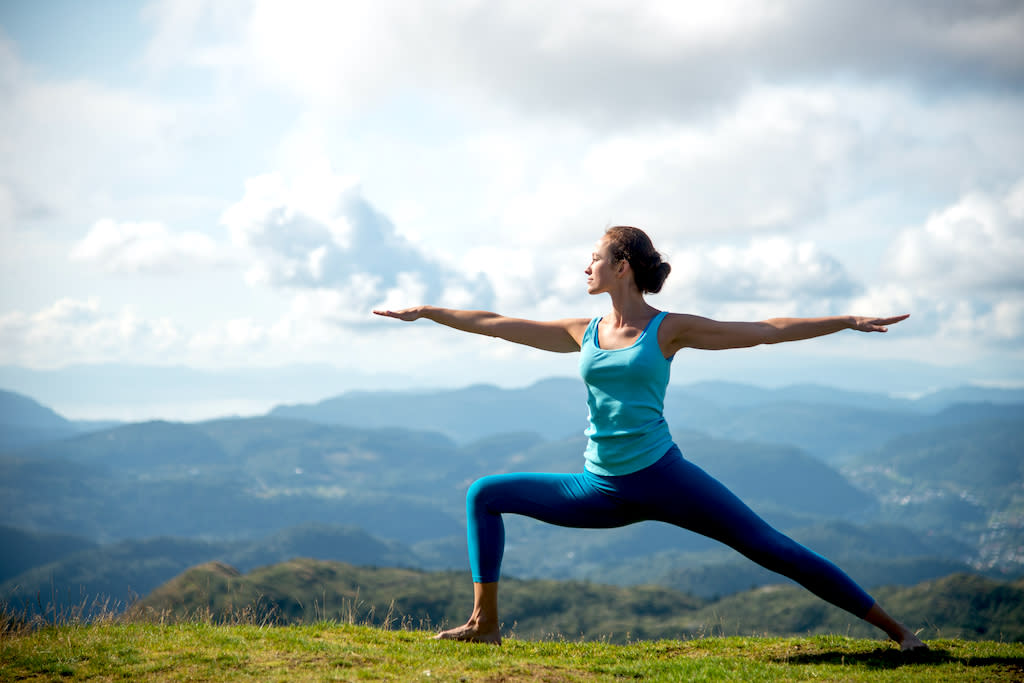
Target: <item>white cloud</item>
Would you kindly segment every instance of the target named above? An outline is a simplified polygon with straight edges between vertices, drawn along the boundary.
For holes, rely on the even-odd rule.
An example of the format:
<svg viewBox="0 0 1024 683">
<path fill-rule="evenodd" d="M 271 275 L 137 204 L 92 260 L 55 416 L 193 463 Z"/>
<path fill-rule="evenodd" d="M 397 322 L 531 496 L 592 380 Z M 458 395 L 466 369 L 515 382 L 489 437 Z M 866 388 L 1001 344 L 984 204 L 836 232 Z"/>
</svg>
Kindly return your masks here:
<svg viewBox="0 0 1024 683">
<path fill-rule="evenodd" d="M 0 220 L 14 220 L 18 229 L 39 228 L 40 219 L 49 219 L 44 228 L 63 230 L 99 216 L 111 215 L 128 205 L 152 211 L 155 205 L 184 211 L 183 203 L 196 203 L 197 198 L 181 188 L 175 174 L 185 165 L 193 176 L 202 171 L 194 166 L 197 154 L 209 140 L 209 127 L 223 124 L 223 117 L 214 115 L 218 105 L 205 104 L 198 98 L 166 98 L 151 88 L 116 85 L 85 77 L 59 79 L 45 75 L 46 71 L 23 63 L 19 55 L 0 38 L 0 185 L 5 186 L 11 211 Z"/>
<path fill-rule="evenodd" d="M 980 177 L 1002 179 L 1024 152 L 1024 136 L 1017 135 L 1008 108 L 1004 117 L 978 112 L 964 114 L 962 101 L 923 104 L 892 88 L 837 85 L 755 86 L 715 120 L 684 121 L 603 133 L 562 126 L 507 125 L 476 136 L 466 144 L 465 156 L 451 159 L 481 170 L 478 204 L 495 229 L 469 237 L 479 247 L 484 235 L 509 246 L 519 242 L 588 249 L 601 226 L 618 223 L 640 225 L 662 240 L 695 239 L 729 241 L 745 233 L 803 233 L 827 240 L 831 237 L 821 223 L 843 217 L 865 201 L 885 203 L 871 222 L 856 229 L 868 238 L 889 240 L 900 219 L 925 202 L 931 205 Z M 975 113 L 985 125 L 971 126 Z M 971 165 L 960 161 L 971 154 Z"/>
<path fill-rule="evenodd" d="M 915 335 L 917 352 L 921 358 L 930 358 L 941 364 L 989 360 L 1005 353 L 1019 361 L 1024 348 L 1024 298 L 1018 296 L 996 302 L 965 298 L 941 298 L 915 293 L 917 302 L 906 330 L 908 334 Z M 1016 371 L 1015 361 L 1008 361 L 1007 372 Z"/>
<path fill-rule="evenodd" d="M 70 256 L 72 260 L 91 264 L 113 273 L 147 273 L 176 274 L 224 264 L 229 260 L 227 253 L 209 236 L 196 232 L 173 232 L 159 222 L 116 222 L 110 219 L 101 219 L 94 224 L 86 236 L 73 247 Z"/>
<path fill-rule="evenodd" d="M 144 318 L 127 306 L 115 314 L 103 309 L 96 298 L 83 300 L 64 298 L 43 309 L 31 314 L 17 311 L 0 316 L 0 349 L 2 363 L 32 367 L 54 367 L 66 365 L 71 358 L 77 363 L 98 363 L 119 361 L 129 357 L 135 362 L 161 362 L 182 343 L 184 334 L 179 326 L 166 317 Z"/>
<path fill-rule="evenodd" d="M 5 184 L 0 183 L 0 235 L 3 235 L 13 230 L 15 222 L 15 217 L 17 209 L 15 197 L 12 189 Z"/>
<path fill-rule="evenodd" d="M 350 247 L 352 227 L 343 213 L 346 201 L 358 191 L 355 179 L 332 175 L 300 178 L 290 185 L 280 173 L 271 173 L 246 180 L 244 197 L 225 211 L 222 220 L 235 246 L 262 249 L 281 254 L 291 260 L 306 261 L 308 267 L 311 253 L 323 245 L 345 250 Z"/>
<path fill-rule="evenodd" d="M 734 319 L 786 314 L 906 310 L 930 341 L 966 340 L 973 325 L 978 346 L 1012 346 L 1019 331 L 1024 181 L 1004 192 L 1020 176 L 1024 9 L 1017 3 L 867 3 L 605 1 L 574 3 L 500 0 L 315 2 L 159 0 L 144 10 L 155 32 L 146 52 L 114 76 L 87 68 L 60 81 L 45 66 L 22 63 L 15 45 L 0 38 L 0 223 L 9 307 L 36 311 L 3 313 L 4 352 L 34 359 L 155 358 L 139 338 L 176 339 L 158 361 L 272 363 L 357 345 L 369 365 L 385 346 L 352 338 L 372 307 L 434 303 L 544 318 L 589 314 L 608 301 L 585 296 L 582 272 L 590 246 L 607 224 L 626 223 L 646 228 L 676 267 L 656 305 Z M 150 280 L 128 294 L 103 273 L 187 272 L 192 278 Z M 229 296 L 207 296 L 232 273 L 199 271 L 225 262 L 245 272 Z M 447 337 L 422 333 L 435 358 L 456 357 Z M 65 292 L 98 292 L 108 308 L 77 298 L 49 305 Z M 42 267 L 71 253 L 75 256 L 60 273 Z M 87 235 L 68 240 L 68 226 L 91 226 Z M 880 273 L 875 261 L 898 236 Z M 121 306 L 133 300 L 145 319 Z M 187 312 L 173 298 L 197 302 Z M 209 232 L 220 216 L 224 233 Z"/>
<path fill-rule="evenodd" d="M 181 63 L 194 66 L 228 66 L 237 62 L 237 55 L 226 52 L 217 44 L 230 34 L 233 28 L 245 23 L 251 4 L 246 0 L 155 0 L 148 3 L 141 13 L 141 18 L 153 27 L 153 34 L 142 58 L 143 63 L 155 71 L 165 70 Z"/>
<path fill-rule="evenodd" d="M 981 358 L 990 351 L 1024 351 L 1024 190 L 1024 180 L 1020 180 L 1004 192 L 972 191 L 932 214 L 921 224 L 898 232 L 886 253 L 880 281 L 853 303 L 860 311 L 876 311 L 880 314 L 910 312 L 912 317 L 907 330 L 928 338 L 930 348 L 920 352 L 930 354 L 941 348 L 945 362 L 969 358 Z"/>
<path fill-rule="evenodd" d="M 723 246 L 695 248 L 676 253 L 667 259 L 674 268 L 666 284 L 666 293 L 687 292 L 699 298 L 703 304 L 711 306 L 731 302 L 769 302 L 847 300 L 858 292 L 862 286 L 853 279 L 840 262 L 810 241 L 797 242 L 781 237 L 753 239 L 744 247 Z"/>
<path fill-rule="evenodd" d="M 1011 299 L 999 301 L 990 305 L 980 304 L 965 300 L 942 302 L 938 305 L 939 323 L 939 331 L 940 335 L 976 343 L 982 340 L 988 347 L 1001 346 L 1018 350 L 1024 349 L 1024 296 L 1017 295 Z"/>
<path fill-rule="evenodd" d="M 1024 180 L 1002 197 L 983 192 L 970 193 L 954 204 L 930 216 L 924 225 L 908 229 L 898 236 L 888 253 L 888 267 L 893 277 L 913 281 L 921 285 L 946 290 L 1024 290 L 1024 213 L 1020 205 L 1024 184 Z"/>
<path fill-rule="evenodd" d="M 992 351 L 1024 352 L 1024 294 L 1017 292 L 1004 292 L 988 298 L 962 293 L 958 294 L 915 285 L 890 283 L 873 287 L 850 302 L 850 313 L 866 315 L 890 315 L 910 313 L 912 318 L 900 325 L 900 338 L 908 337 L 919 359 L 930 359 L 941 364 L 953 363 L 982 358 Z"/>
<path fill-rule="evenodd" d="M 189 353 L 208 362 L 212 359 L 235 359 L 244 358 L 251 360 L 254 354 L 266 348 L 270 341 L 270 333 L 266 326 L 250 318 L 237 318 L 216 322 L 210 326 L 193 334 L 188 341 L 187 346 Z"/>
<path fill-rule="evenodd" d="M 366 307 L 413 294 L 432 301 L 450 300 L 468 304 L 487 305 L 491 299 L 489 281 L 481 274 L 466 276 L 430 258 L 398 233 L 391 221 L 366 201 L 354 179 L 323 172 L 289 181 L 280 174 L 270 174 L 247 180 L 244 197 L 225 211 L 222 220 L 235 246 L 248 252 L 254 260 L 247 277 L 250 282 L 284 288 L 309 289 L 335 288 L 349 296 L 349 307 Z"/>
<path fill-rule="evenodd" d="M 991 330 L 989 337 L 997 341 L 1019 349 L 1024 346 L 1024 297 L 1017 296 L 1012 300 L 998 301 L 992 308 L 983 324 L 987 324 Z"/>
<path fill-rule="evenodd" d="M 116 311 L 104 306 L 98 298 L 81 299 L 65 298 L 35 312 L 16 311 L 0 315 L 0 364 L 30 367 L 61 367 L 71 363 L 123 363 L 165 365 L 185 364 L 197 367 L 224 367 L 267 364 L 326 361 L 336 357 L 346 335 L 339 323 L 354 320 L 357 315 L 363 322 L 370 317 L 368 309 L 355 312 L 344 308 L 350 302 L 344 293 L 330 291 L 305 291 L 296 296 L 287 310 L 276 319 L 265 320 L 250 316 L 216 319 L 199 325 L 158 315 L 146 315 L 126 306 Z"/>
<path fill-rule="evenodd" d="M 155 45 L 187 45 L 182 60 L 199 53 L 233 71 L 246 62 L 251 77 L 267 79 L 310 100 L 350 109 L 409 85 L 486 106 L 495 101 L 518 110 L 597 121 L 642 121 L 708 113 L 735 97 L 756 80 L 804 81 L 843 76 L 902 81 L 938 91 L 984 87 L 1020 87 L 1024 53 L 1018 38 L 1024 30 L 1024 11 L 1015 3 L 961 2 L 954 7 L 924 2 L 894 4 L 878 0 L 850 4 L 803 1 L 691 3 L 639 0 L 635 2 L 550 3 L 539 0 L 465 0 L 447 3 L 368 0 L 337 3 L 255 1 L 247 18 L 216 22 L 237 27 L 239 34 L 223 38 L 216 49 L 197 35 L 193 11 L 166 11 Z"/>
</svg>

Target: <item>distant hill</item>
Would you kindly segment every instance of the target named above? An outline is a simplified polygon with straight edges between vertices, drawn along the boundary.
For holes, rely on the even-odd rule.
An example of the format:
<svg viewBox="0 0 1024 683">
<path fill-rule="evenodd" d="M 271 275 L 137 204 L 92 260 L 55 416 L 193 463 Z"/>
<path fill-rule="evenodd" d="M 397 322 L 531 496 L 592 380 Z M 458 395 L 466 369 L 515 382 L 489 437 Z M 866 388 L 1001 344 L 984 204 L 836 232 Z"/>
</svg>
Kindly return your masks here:
<svg viewBox="0 0 1024 683">
<path fill-rule="evenodd" d="M 11 531 L 5 538 L 31 537 L 36 543 L 49 539 L 64 542 L 30 567 L 0 578 L 0 600 L 19 603 L 43 596 L 43 605 L 60 611 L 81 607 L 81 602 L 108 598 L 123 607 L 190 566 L 212 561 L 227 563 L 244 571 L 298 557 L 345 561 L 361 565 L 431 568 L 456 568 L 465 575 L 465 540 L 456 539 L 451 558 L 439 558 L 397 542 L 378 539 L 357 528 L 312 523 L 245 540 L 213 540 L 174 538 L 128 540 L 99 545 L 75 538 L 64 539 Z M 738 554 L 707 539 L 667 525 L 647 523 L 610 531 L 583 531 L 536 525 L 524 533 L 522 517 L 507 520 L 509 546 L 506 556 L 505 577 L 590 580 L 625 586 L 650 583 L 711 599 L 757 586 L 787 583 L 784 578 L 764 570 Z M 906 585 L 970 569 L 959 557 L 971 550 L 947 537 L 922 536 L 900 527 L 867 527 L 835 522 L 793 531 L 795 538 L 836 561 L 866 587 L 889 584 Z M 29 544 L 10 546 L 17 550 Z"/>
<path fill-rule="evenodd" d="M 519 432 L 534 432 L 549 438 L 560 438 L 584 432 L 587 420 L 585 391 L 578 380 L 564 379 L 549 379 L 522 389 L 505 389 L 489 385 L 476 385 L 456 390 L 400 392 L 352 392 L 311 405 L 280 406 L 270 411 L 271 416 L 363 427 L 399 427 L 437 431 L 462 442 L 475 440 L 498 433 Z"/>
<path fill-rule="evenodd" d="M 224 465 L 227 461 L 227 456 L 220 444 L 193 425 L 160 421 L 153 421 L 126 425 L 55 442 L 41 444 L 25 452 L 35 459 L 69 459 L 79 463 L 87 463 L 133 475 L 147 474 L 153 475 L 166 470 L 183 471 L 196 466 Z"/>
<path fill-rule="evenodd" d="M 965 491 L 981 500 L 1005 504 L 1019 496 L 1024 478 L 1024 408 L 1012 419 L 988 419 L 964 425 L 954 425 L 892 439 L 881 448 L 865 454 L 860 462 L 888 466 L 895 475 L 912 481 L 920 489 L 934 487 L 959 493 Z"/>
<path fill-rule="evenodd" d="M 1024 404 L 1024 389 L 1016 389 L 966 385 L 946 388 L 921 394 L 915 398 L 893 396 L 877 392 L 845 390 L 822 384 L 795 384 L 771 388 L 761 387 L 737 382 L 705 381 L 672 386 L 691 396 L 700 396 L 725 407 L 740 407 L 774 403 L 791 403 L 844 406 L 885 412 L 918 412 L 924 414 L 934 414 L 956 404 L 977 403 L 993 405 Z"/>
<path fill-rule="evenodd" d="M 557 637 L 613 640 L 675 638 L 714 634 L 801 635 L 819 633 L 880 637 L 880 632 L 797 587 L 771 587 L 748 592 L 710 603 L 667 589 L 648 587 L 623 588 L 590 583 L 510 580 L 502 582 L 502 611 L 506 629 L 526 639 Z M 422 627 L 435 627 L 463 622 L 472 603 L 471 584 L 463 574 L 361 568 L 338 563 L 300 559 L 242 574 L 223 564 L 196 566 L 162 586 L 132 607 L 132 617 L 185 618 L 208 611 L 216 618 L 253 606 L 275 622 L 290 623 L 353 617 L 379 625 L 388 621 Z M 962 574 L 908 588 L 889 588 L 877 592 L 889 611 L 921 630 L 924 638 L 955 637 L 971 640 L 996 637 L 1017 642 L 1024 640 L 1024 585 Z"/>
<path fill-rule="evenodd" d="M 62 417 L 52 410 L 25 396 L 10 391 L 0 390 L 0 424 L 7 426 L 12 426 L 16 425 L 24 428 L 65 430 L 74 431 L 74 424 Z"/>
<path fill-rule="evenodd" d="M 14 576 L 35 567 L 56 561 L 72 553 L 94 548 L 98 545 L 92 540 L 70 534 L 56 533 L 42 533 L 6 526 L 0 526 L 0 547 L 3 551 L 0 555 L 0 584 Z"/>
<path fill-rule="evenodd" d="M 1024 582 L 1018 580 L 1013 582 L 999 581 L 972 574 L 960 573 L 908 587 L 879 588 L 872 594 L 886 610 L 915 629 L 923 639 L 946 638 L 1024 642 Z M 771 586 L 727 597 L 698 611 L 692 618 L 698 623 L 707 623 L 717 619 L 723 634 L 798 635 L 813 633 L 837 633 L 854 637 L 869 637 L 876 633 L 873 628 L 849 617 L 846 613 L 814 598 L 796 586 Z"/>
<path fill-rule="evenodd" d="M 762 501 L 774 505 L 778 505 L 795 512 L 830 517 L 850 516 L 868 512 L 876 503 L 873 497 L 851 485 L 840 473 L 825 463 L 792 446 L 744 441 L 739 434 L 735 440 L 681 435 L 676 438 L 686 457 L 722 481 L 742 499 L 748 502 Z"/>
<path fill-rule="evenodd" d="M 120 476 L 109 468 L 62 459 L 42 461 L 24 457 L 0 456 L 0 516 L 10 525 L 76 534 L 104 541 L 165 535 L 184 537 L 246 537 L 313 521 L 358 525 L 377 536 L 410 543 L 424 537 L 461 535 L 463 520 L 428 498 L 389 494 L 385 491 L 326 487 L 292 490 L 275 481 L 273 488 L 265 488 L 259 478 L 234 470 L 208 471 L 194 467 L 182 472 L 151 478 Z"/>
<path fill-rule="evenodd" d="M 217 541 L 165 538 L 123 541 L 101 545 L 88 543 L 82 539 L 48 537 L 63 544 L 58 558 L 15 572 L 14 557 L 4 558 L 5 574 L 0 581 L 0 601 L 26 607 L 32 614 L 41 607 L 58 614 L 72 614 L 76 609 L 81 616 L 125 609 L 137 599 L 194 565 L 211 562 L 224 562 L 248 571 L 262 566 L 280 563 L 295 557 L 315 555 L 325 560 L 336 560 L 365 565 L 405 566 L 414 563 L 415 556 L 410 549 L 398 543 L 380 541 L 359 528 L 306 524 L 265 537 L 242 541 Z M 29 546 L 27 541 L 47 538 L 0 528 L 0 541 L 23 539 L 19 545 L 3 547 L 16 552 Z M 37 552 L 37 560 L 47 559 Z"/>
<path fill-rule="evenodd" d="M 693 429 L 722 438 L 794 445 L 833 463 L 861 452 L 863 434 L 870 433 L 876 439 L 885 439 L 961 420 L 974 419 L 966 405 L 977 406 L 975 412 L 1012 411 L 1024 405 L 1024 390 L 972 387 L 949 389 L 917 399 L 897 398 L 877 393 L 843 391 L 816 385 L 797 385 L 772 389 L 730 382 L 703 382 L 671 385 L 666 398 L 666 416 L 673 432 Z M 351 392 L 313 404 L 278 406 L 269 415 L 332 424 L 366 427 L 397 427 L 438 431 L 461 444 L 499 433 L 534 432 L 549 440 L 580 434 L 586 426 L 585 390 L 578 378 L 548 379 L 519 390 L 480 385 L 454 390 L 429 391 Z M 958 412 L 939 414 L 959 405 Z"/>
<path fill-rule="evenodd" d="M 548 443 L 531 434 L 492 436 L 460 446 L 439 433 L 392 428 L 365 429 L 270 417 L 220 420 L 195 424 L 152 422 L 133 424 L 24 449 L 0 458 L 0 508 L 9 524 L 94 536 L 106 540 L 129 537 L 252 535 L 309 521 L 360 525 L 374 535 L 408 542 L 462 533 L 464 492 L 472 480 L 489 473 L 512 470 L 579 471 L 582 466 L 583 436 Z M 848 483 L 836 471 L 790 447 L 731 442 L 684 434 L 679 438 L 689 457 L 747 497 L 801 515 L 843 516 L 862 513 L 875 503 Z"/>
<path fill-rule="evenodd" d="M 711 435 L 796 445 L 819 457 L 832 460 L 850 455 L 851 438 L 866 428 L 885 438 L 927 427 L 935 421 L 926 419 L 959 404 L 992 407 L 1024 404 L 1024 389 L 967 386 L 944 389 L 913 399 L 807 384 L 770 388 L 732 382 L 701 382 L 671 385 L 666 400 L 666 414 L 673 429 L 698 429 Z M 535 433 L 546 439 L 559 439 L 582 433 L 587 421 L 583 386 L 577 378 L 551 378 L 517 390 L 478 384 L 460 389 L 430 390 L 352 391 L 312 404 L 277 405 L 268 416 L 363 428 L 389 427 L 440 432 L 460 443 L 512 432 Z M 118 425 L 99 422 L 71 422 L 24 395 L 0 391 L 0 451 Z M 213 397 L 225 395 L 219 388 L 232 376 L 235 391 L 249 389 L 264 394 L 294 372 L 304 377 L 333 378 L 332 373 L 312 367 L 287 371 L 255 373 L 199 373 L 182 368 L 154 368 L 146 371 L 184 396 L 193 391 L 213 391 Z M 85 367 L 67 370 L 64 374 L 82 380 L 76 385 L 97 388 L 102 376 L 115 372 L 110 385 L 119 387 L 117 400 L 130 401 L 129 379 L 144 369 Z M 13 368 L 2 369 L 21 377 Z"/>
<path fill-rule="evenodd" d="M 195 423 L 156 421 L 128 424 L 34 443 L 0 452 L 0 517 L 6 525 L 35 533 L 72 534 L 85 543 L 103 543 L 92 558 L 96 568 L 51 565 L 49 571 L 75 589 L 89 575 L 105 586 L 140 586 L 189 565 L 224 557 L 156 541 L 213 543 L 217 548 L 258 538 L 262 545 L 228 557 L 235 567 L 278 562 L 285 552 L 332 559 L 330 534 L 311 533 L 306 543 L 274 541 L 273 534 L 308 523 L 362 529 L 380 562 L 431 569 L 466 567 L 464 495 L 476 477 L 504 471 L 580 471 L 585 443 L 579 412 L 585 409 L 578 380 L 550 380 L 516 392 L 487 387 L 418 394 L 364 394 L 345 410 L 364 422 L 353 425 L 283 417 L 227 418 Z M 917 401 L 804 386 L 772 390 L 716 383 L 673 388 L 670 423 L 685 456 L 723 481 L 775 527 L 807 537 L 815 549 L 842 560 L 842 566 L 867 582 L 910 583 L 968 569 L 1017 576 L 1024 568 L 1018 551 L 1024 541 L 1021 522 L 1024 404 L 977 402 L 944 404 L 937 412 L 923 411 Z M 607 583 L 652 582 L 712 597 L 776 581 L 702 537 L 655 523 L 610 530 L 566 530 L 509 515 L 505 566 L 509 576 L 600 580 Z M 59 548 L 72 542 L 66 539 L 8 571 L 24 573 L 68 559 Z M 136 546 L 125 545 L 120 574 L 104 565 L 103 553 L 133 538 Z M 45 586 L 45 572 L 25 584 Z M 135 560 L 160 570 L 148 574 Z"/>
<path fill-rule="evenodd" d="M 78 433 L 79 429 L 71 422 L 50 409 L 25 396 L 13 392 L 0 390 L 0 452 L 40 442 L 46 440 L 64 438 Z"/>
<path fill-rule="evenodd" d="M 987 515 L 986 510 L 1018 509 L 1024 502 L 1021 485 L 1024 480 L 1024 408 L 1015 406 L 1006 418 L 1006 409 L 995 409 L 996 419 L 981 419 L 966 423 L 950 419 L 945 426 L 892 438 L 876 448 L 865 449 L 862 455 L 850 461 L 844 472 L 861 487 L 874 493 L 890 511 L 892 516 L 909 520 L 920 517 L 915 523 L 930 528 L 941 519 L 969 524 L 981 522 Z"/>
<path fill-rule="evenodd" d="M 215 555 L 215 546 L 208 542 L 186 539 L 152 539 L 143 541 L 126 541 L 110 546 L 98 546 L 70 554 L 57 561 L 35 567 L 9 579 L 0 585 L 0 599 L 31 614 L 42 612 L 67 618 L 76 617 L 89 618 L 97 614 L 121 612 L 137 598 L 151 590 L 168 576 L 182 571 Z"/>
<path fill-rule="evenodd" d="M 914 401 L 925 412 L 938 412 L 953 405 L 962 404 L 989 404 L 993 405 L 1024 404 L 1024 388 L 1005 388 L 985 386 L 961 386 L 942 389 L 926 394 Z"/>
</svg>

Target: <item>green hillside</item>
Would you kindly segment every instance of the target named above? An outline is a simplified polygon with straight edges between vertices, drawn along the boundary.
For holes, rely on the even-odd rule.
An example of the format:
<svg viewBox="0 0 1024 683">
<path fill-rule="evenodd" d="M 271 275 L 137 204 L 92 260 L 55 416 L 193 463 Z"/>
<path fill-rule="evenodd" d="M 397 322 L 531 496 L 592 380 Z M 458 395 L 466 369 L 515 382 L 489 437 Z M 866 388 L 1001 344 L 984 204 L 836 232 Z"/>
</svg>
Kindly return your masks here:
<svg viewBox="0 0 1024 683">
<path fill-rule="evenodd" d="M 221 563 L 206 564 L 186 571 L 131 607 L 127 618 L 180 621 L 203 615 L 216 621 L 229 621 L 238 610 L 251 610 L 271 624 L 309 623 L 326 619 L 356 620 L 381 626 L 402 624 L 425 628 L 462 623 L 472 604 L 472 586 L 465 572 L 425 572 L 405 569 L 357 567 L 343 563 L 297 559 L 243 574 Z M 525 639 L 558 638 L 625 642 L 631 639 L 689 638 L 707 635 L 797 635 L 833 633 L 877 638 L 880 633 L 795 586 L 778 586 L 750 591 L 711 602 L 668 589 L 649 586 L 627 588 L 590 583 L 508 579 L 501 582 L 501 601 L 505 630 Z M 972 575 L 960 574 L 911 587 L 879 589 L 876 596 L 889 610 L 920 630 L 924 638 L 954 637 L 972 640 L 991 638 L 1024 643 L 1024 582 L 1000 582 Z"/>
</svg>

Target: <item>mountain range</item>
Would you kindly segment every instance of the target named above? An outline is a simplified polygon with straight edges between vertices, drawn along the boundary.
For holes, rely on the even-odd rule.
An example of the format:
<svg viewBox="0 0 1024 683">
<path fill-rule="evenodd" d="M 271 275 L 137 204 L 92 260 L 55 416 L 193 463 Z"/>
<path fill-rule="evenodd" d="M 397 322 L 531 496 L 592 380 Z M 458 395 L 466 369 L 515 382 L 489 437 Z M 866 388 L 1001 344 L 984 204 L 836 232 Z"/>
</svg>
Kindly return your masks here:
<svg viewBox="0 0 1024 683">
<path fill-rule="evenodd" d="M 0 538 L 11 559 L 0 565 L 0 599 L 25 602 L 26 596 L 48 596 L 55 609 L 80 605 L 84 596 L 106 595 L 126 605 L 194 565 L 218 561 L 246 571 L 299 556 L 433 571 L 466 569 L 463 498 L 470 481 L 485 474 L 512 470 L 579 471 L 584 444 L 585 404 L 580 382 L 552 378 L 519 390 L 480 385 L 444 391 L 352 392 L 312 405 L 280 405 L 262 416 L 189 422 L 87 423 L 71 421 L 23 395 L 0 391 Z M 966 387 L 911 399 L 809 386 L 768 389 L 729 383 L 701 383 L 671 387 L 665 412 L 684 455 L 718 477 L 774 525 L 836 561 L 866 586 L 911 585 L 965 571 L 1004 579 L 1022 574 L 1024 391 Z M 509 515 L 505 572 L 509 577 L 588 581 L 625 586 L 652 583 L 708 601 L 781 581 L 727 549 L 682 530 L 653 522 L 604 531 L 566 530 Z"/>
</svg>

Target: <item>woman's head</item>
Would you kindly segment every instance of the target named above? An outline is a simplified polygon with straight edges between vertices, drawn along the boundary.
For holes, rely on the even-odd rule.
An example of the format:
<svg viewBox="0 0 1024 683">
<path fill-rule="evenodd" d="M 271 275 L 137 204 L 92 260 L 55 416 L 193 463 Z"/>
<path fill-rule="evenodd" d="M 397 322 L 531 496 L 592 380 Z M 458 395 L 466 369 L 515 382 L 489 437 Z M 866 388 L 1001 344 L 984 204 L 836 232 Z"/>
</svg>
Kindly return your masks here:
<svg viewBox="0 0 1024 683">
<path fill-rule="evenodd" d="M 637 228 L 629 226 L 614 226 L 606 230 L 604 239 L 608 246 L 610 254 L 616 262 L 623 260 L 627 261 L 633 273 L 635 282 L 641 293 L 656 293 L 660 291 L 672 267 L 662 260 L 661 256 L 654 247 L 652 242 L 645 232 Z"/>
</svg>

